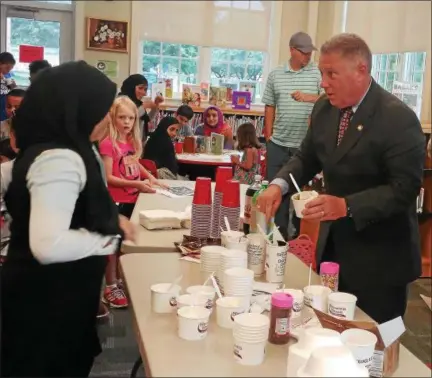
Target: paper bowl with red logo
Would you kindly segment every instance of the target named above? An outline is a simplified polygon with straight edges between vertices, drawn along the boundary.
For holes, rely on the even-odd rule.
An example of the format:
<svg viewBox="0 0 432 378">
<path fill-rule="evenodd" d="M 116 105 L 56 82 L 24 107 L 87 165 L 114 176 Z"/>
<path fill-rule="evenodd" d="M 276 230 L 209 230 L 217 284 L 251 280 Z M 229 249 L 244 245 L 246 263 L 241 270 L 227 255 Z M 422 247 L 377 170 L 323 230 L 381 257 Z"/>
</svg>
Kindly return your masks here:
<svg viewBox="0 0 432 378">
<path fill-rule="evenodd" d="M 209 319 L 211 311 L 207 308 L 196 306 L 187 306 L 181 308 L 177 310 L 178 318 L 178 336 L 184 340 L 193 341 L 201 340 L 205 338 L 207 334 Z"/>
<path fill-rule="evenodd" d="M 177 299 L 182 288 L 178 285 L 173 285 L 171 288 L 171 283 L 159 283 L 151 286 L 151 304 L 152 310 L 156 313 L 171 313 L 176 309 L 177 305 Z"/>
</svg>

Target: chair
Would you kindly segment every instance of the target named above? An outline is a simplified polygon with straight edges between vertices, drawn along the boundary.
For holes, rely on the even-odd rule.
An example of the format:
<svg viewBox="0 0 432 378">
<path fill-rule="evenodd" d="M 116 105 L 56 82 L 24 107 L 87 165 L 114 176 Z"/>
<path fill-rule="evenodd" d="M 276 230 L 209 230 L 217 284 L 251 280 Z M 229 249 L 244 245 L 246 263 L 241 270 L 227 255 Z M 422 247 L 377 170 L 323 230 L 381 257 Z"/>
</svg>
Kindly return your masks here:
<svg viewBox="0 0 432 378">
<path fill-rule="evenodd" d="M 142 166 L 146 169 L 156 178 L 158 178 L 157 166 L 156 165 L 154 161 L 147 159 L 140 159 L 139 162 Z"/>
</svg>

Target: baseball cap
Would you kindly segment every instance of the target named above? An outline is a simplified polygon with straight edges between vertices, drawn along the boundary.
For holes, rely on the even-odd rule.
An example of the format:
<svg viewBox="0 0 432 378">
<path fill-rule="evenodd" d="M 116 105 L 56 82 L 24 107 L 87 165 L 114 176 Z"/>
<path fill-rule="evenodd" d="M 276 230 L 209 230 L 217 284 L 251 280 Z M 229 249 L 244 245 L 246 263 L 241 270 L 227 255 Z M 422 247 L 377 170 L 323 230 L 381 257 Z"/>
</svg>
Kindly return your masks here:
<svg viewBox="0 0 432 378">
<path fill-rule="evenodd" d="M 299 50 L 304 53 L 310 53 L 317 50 L 317 48 L 313 45 L 311 37 L 306 33 L 304 32 L 297 32 L 291 36 L 289 43 L 289 46 L 298 50 Z"/>
</svg>

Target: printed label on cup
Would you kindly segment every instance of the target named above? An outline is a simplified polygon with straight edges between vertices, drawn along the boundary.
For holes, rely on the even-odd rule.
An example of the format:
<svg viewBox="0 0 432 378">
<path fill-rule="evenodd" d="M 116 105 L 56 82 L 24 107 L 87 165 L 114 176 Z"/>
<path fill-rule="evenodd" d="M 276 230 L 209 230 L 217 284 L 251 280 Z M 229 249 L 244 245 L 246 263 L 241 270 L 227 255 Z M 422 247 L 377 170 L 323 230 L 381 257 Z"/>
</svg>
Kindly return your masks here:
<svg viewBox="0 0 432 378">
<path fill-rule="evenodd" d="M 305 295 L 304 300 L 304 305 L 310 307 L 312 307 L 313 301 L 313 297 L 308 295 Z"/>
<path fill-rule="evenodd" d="M 346 307 L 334 306 L 334 305 L 330 303 L 329 306 L 329 313 L 333 316 L 341 318 L 346 318 L 347 309 Z"/>
<path fill-rule="evenodd" d="M 260 265 L 263 263 L 264 257 L 263 249 L 261 245 L 259 245 L 249 244 L 247 251 L 248 253 L 248 261 L 250 265 Z"/>
<path fill-rule="evenodd" d="M 244 311 L 240 311 L 238 312 L 232 312 L 230 316 L 231 320 L 234 321 L 234 317 L 240 314 L 244 313 Z"/>
<path fill-rule="evenodd" d="M 203 333 L 207 332 L 208 328 L 208 323 L 206 322 L 201 322 L 200 324 L 199 322 L 197 329 L 199 333 Z"/>
<path fill-rule="evenodd" d="M 302 302 L 298 302 L 294 301 L 293 306 L 293 311 L 297 313 L 297 312 L 301 312 L 302 310 Z"/>
<path fill-rule="evenodd" d="M 369 370 L 371 368 L 373 360 L 373 355 L 369 358 L 363 359 L 359 359 L 357 360 L 358 364 L 365 367 Z"/>
<path fill-rule="evenodd" d="M 242 347 L 236 344 L 234 344 L 234 347 L 233 352 L 236 358 L 241 359 L 242 359 L 241 353 L 242 349 Z"/>
<path fill-rule="evenodd" d="M 170 305 L 173 307 L 177 306 L 177 298 L 175 297 L 171 297 L 169 301 Z"/>
<path fill-rule="evenodd" d="M 212 309 L 213 305 L 213 301 L 210 299 L 208 299 L 206 303 L 205 308 L 210 309 Z"/>
</svg>

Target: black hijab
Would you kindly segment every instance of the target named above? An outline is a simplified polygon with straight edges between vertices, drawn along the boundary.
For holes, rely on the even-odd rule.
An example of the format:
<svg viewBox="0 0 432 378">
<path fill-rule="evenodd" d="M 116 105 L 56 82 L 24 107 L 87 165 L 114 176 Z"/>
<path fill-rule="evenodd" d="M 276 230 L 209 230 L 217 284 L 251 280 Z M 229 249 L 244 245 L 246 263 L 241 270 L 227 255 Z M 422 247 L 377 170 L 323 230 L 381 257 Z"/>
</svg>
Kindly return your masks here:
<svg viewBox="0 0 432 378">
<path fill-rule="evenodd" d="M 168 134 L 167 129 L 174 124 L 178 124 L 178 120 L 173 117 L 166 117 L 161 120 L 156 129 L 151 135 L 144 148 L 144 158 L 146 159 L 153 160 L 156 164 L 157 168 L 168 168 L 173 174 L 178 174 L 178 165 L 173 142 Z"/>
<path fill-rule="evenodd" d="M 120 234 L 117 209 L 108 192 L 102 174 L 100 164 L 96 157 L 89 138 L 94 128 L 107 114 L 114 100 L 116 93 L 116 85 L 103 74 L 83 61 L 66 63 L 53 68 L 47 68 L 40 72 L 30 86 L 14 119 L 14 129 L 17 141 L 17 146 L 20 150 L 18 154 L 17 161 L 31 148 L 46 145 L 50 148 L 65 148 L 73 150 L 79 154 L 83 160 L 87 174 L 85 211 L 87 228 L 91 231 L 96 231 L 104 235 Z"/>
<path fill-rule="evenodd" d="M 139 74 L 133 74 L 123 81 L 119 95 L 123 95 L 129 97 L 135 104 L 138 108 L 142 105 L 142 101 L 136 97 L 136 91 L 135 93 L 136 86 L 141 85 L 148 85 L 148 81 L 143 75 Z M 149 131 L 148 129 L 148 125 L 150 121 L 150 117 L 148 115 L 146 110 L 141 119 L 144 123 L 144 137 L 148 135 Z"/>
</svg>

